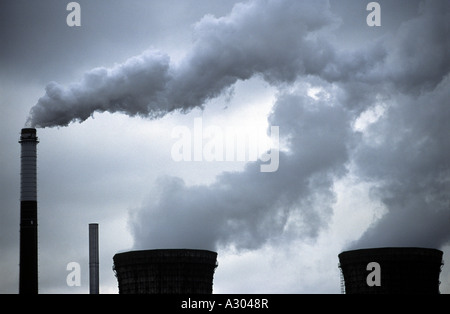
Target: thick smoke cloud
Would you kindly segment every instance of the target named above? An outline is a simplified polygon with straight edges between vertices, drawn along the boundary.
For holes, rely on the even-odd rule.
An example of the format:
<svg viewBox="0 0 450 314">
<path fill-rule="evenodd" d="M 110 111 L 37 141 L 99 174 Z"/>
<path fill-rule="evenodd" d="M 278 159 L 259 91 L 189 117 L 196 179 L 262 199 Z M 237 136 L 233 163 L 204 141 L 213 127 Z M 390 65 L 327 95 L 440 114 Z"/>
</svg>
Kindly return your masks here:
<svg viewBox="0 0 450 314">
<path fill-rule="evenodd" d="M 369 128 L 366 140 L 360 143 L 355 151 L 354 160 L 362 179 L 383 183 L 373 191 L 384 203 L 389 211 L 379 222 L 367 231 L 357 245 L 365 247 L 376 246 L 412 246 L 441 247 L 450 240 L 448 225 L 450 221 L 450 158 L 450 143 L 448 137 L 450 130 L 449 117 L 450 78 L 448 74 L 434 90 L 422 94 L 418 97 L 404 96 L 396 98 L 396 102 L 387 108 L 382 118 Z"/>
<path fill-rule="evenodd" d="M 157 247 L 189 247 L 215 249 L 222 244 L 241 249 L 250 249 L 257 248 L 272 238 L 277 238 L 287 233 L 303 237 L 314 238 L 327 222 L 332 212 L 331 206 L 334 199 L 333 180 L 346 172 L 344 164 L 347 159 L 346 140 L 350 133 L 346 111 L 338 106 L 330 106 L 327 102 L 314 100 L 310 97 L 300 95 L 307 90 L 303 88 L 302 93 L 289 93 L 279 98 L 271 118 L 273 125 L 282 125 L 286 132 L 280 136 L 288 141 L 291 149 L 288 153 L 280 153 L 280 167 L 277 172 L 271 173 L 260 172 L 260 162 L 250 163 L 243 173 L 225 173 L 219 176 L 214 184 L 207 186 L 198 186 L 188 187 L 180 178 L 166 177 L 157 182 L 157 187 L 142 209 L 133 212 L 131 222 L 135 240 L 135 246 L 140 248 Z"/>
<path fill-rule="evenodd" d="M 166 83 L 169 79 L 169 57 L 154 51 L 149 51 L 139 56 L 129 59 L 124 64 L 118 65 L 110 69 L 102 68 L 97 68 L 85 74 L 81 82 L 65 87 L 55 82 L 49 83 L 46 88 L 46 93 L 31 110 L 30 115 L 26 124 L 32 127 L 43 127 L 66 126 L 73 121 L 84 121 L 97 112 L 121 112 L 133 116 L 139 115 L 144 116 L 158 116 L 161 111 L 166 111 L 167 102 L 158 96 L 164 89 Z"/>
<path fill-rule="evenodd" d="M 257 164 L 251 164 L 240 174 L 222 174 L 212 186 L 188 187 L 178 178 L 168 178 L 158 184 L 158 194 L 132 215 L 131 222 L 137 248 L 190 246 L 214 249 L 221 245 L 230 245 L 239 248 L 256 248 L 273 239 L 294 234 L 298 237 L 314 238 L 330 219 L 334 199 L 333 182 L 345 175 L 349 169 L 363 181 L 375 183 L 372 195 L 383 202 L 387 209 L 387 214 L 373 225 L 353 247 L 402 245 L 440 247 L 450 240 L 447 225 L 450 217 L 449 192 L 449 123 L 448 88 L 450 64 L 447 55 L 449 49 L 448 2 L 423 2 L 418 17 L 403 24 L 395 34 L 390 34 L 368 46 L 352 51 L 332 47 L 318 31 L 314 40 L 307 42 L 298 50 L 296 58 L 287 58 L 264 74 L 268 81 L 275 82 L 281 78 L 286 82 L 297 82 L 293 91 L 280 93 L 269 120 L 271 124 L 281 126 L 283 140 L 288 142 L 289 151 L 281 154 L 279 171 L 273 174 L 258 173 Z M 384 113 L 362 131 L 352 128 L 357 120 L 378 107 L 384 108 Z M 308 97 L 308 86 L 314 86 L 322 91 L 315 97 Z M 254 42 L 262 51 L 271 49 L 270 42 Z M 333 26 L 334 21 L 331 17 L 324 28 Z M 279 67 L 285 62 L 292 67 Z M 285 29 L 279 33 L 289 33 L 289 29 Z"/>
<path fill-rule="evenodd" d="M 392 83 L 395 89 L 384 95 L 384 113 L 377 122 L 369 126 L 364 137 L 354 151 L 352 160 L 361 179 L 376 183 L 373 193 L 383 202 L 388 212 L 366 232 L 359 241 L 354 242 L 351 247 L 406 246 L 441 247 L 450 241 L 450 233 L 447 228 L 450 217 L 450 144 L 448 140 L 450 111 L 450 59 L 448 53 L 450 46 L 450 3 L 443 1 L 428 1 L 421 4 L 419 17 L 403 24 L 399 31 L 388 44 L 390 51 L 383 71 L 387 80 L 386 85 Z"/>
<path fill-rule="evenodd" d="M 177 64 L 160 51 L 147 52 L 111 69 L 96 69 L 88 73 L 79 83 L 64 87 L 54 83 L 49 84 L 45 94 L 31 110 L 29 124 L 38 127 L 64 126 L 74 121 L 83 121 L 95 112 L 116 112 L 155 118 L 175 110 L 188 111 L 219 95 L 236 82 L 259 75 L 279 90 L 269 121 L 271 125 L 280 126 L 281 139 L 288 144 L 288 150 L 280 152 L 280 167 L 276 173 L 260 173 L 260 162 L 249 163 L 242 173 L 222 173 L 213 184 L 206 186 L 187 186 L 181 179 L 172 177 L 161 178 L 142 207 L 131 212 L 130 223 L 136 248 L 183 247 L 215 249 L 220 246 L 231 246 L 241 249 L 257 248 L 273 239 L 290 235 L 313 238 L 326 226 L 331 216 L 335 196 L 332 184 L 350 171 L 362 181 L 373 183 L 373 197 L 383 202 L 387 211 L 353 246 L 378 246 L 407 245 L 440 247 L 450 240 L 448 225 L 450 215 L 449 110 L 450 57 L 450 3 L 445 0 L 423 1 L 416 18 L 404 22 L 395 33 L 390 33 L 361 48 L 347 49 L 331 39 L 339 21 L 330 10 L 328 1 L 254 1 L 235 6 L 230 14 L 221 18 L 206 16 L 194 27 L 195 40 L 191 49 Z M 383 108 L 382 114 L 362 129 L 354 129 L 355 122 L 376 108 Z M 313 97 L 308 96 L 309 86 L 321 91 Z"/>
</svg>

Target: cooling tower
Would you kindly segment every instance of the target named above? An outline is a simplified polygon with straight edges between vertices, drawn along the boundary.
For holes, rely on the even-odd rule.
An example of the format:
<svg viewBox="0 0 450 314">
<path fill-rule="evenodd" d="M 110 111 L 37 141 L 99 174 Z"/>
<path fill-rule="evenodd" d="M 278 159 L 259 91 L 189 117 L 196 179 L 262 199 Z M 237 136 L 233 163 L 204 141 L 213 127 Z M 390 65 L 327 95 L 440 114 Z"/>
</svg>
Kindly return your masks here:
<svg viewBox="0 0 450 314">
<path fill-rule="evenodd" d="M 435 249 L 408 247 L 390 247 L 384 248 L 363 249 L 343 252 L 339 255 L 340 266 L 343 278 L 342 286 L 345 290 L 345 294 L 439 294 L 439 278 L 442 265 L 443 252 Z"/>
<path fill-rule="evenodd" d="M 213 278 L 216 266 L 217 253 L 213 251 L 185 249 L 165 249 L 161 250 L 154 250 L 134 251 L 116 254 L 113 259 L 114 263 L 113 269 L 117 278 L 120 294 L 212 294 L 213 286 Z"/>
<path fill-rule="evenodd" d="M 20 217 L 20 260 L 19 291 L 20 294 L 38 294 L 38 247 L 37 192 L 37 147 L 38 139 L 36 135 L 36 129 L 32 128 L 22 128 L 19 144 L 21 144 L 21 164 Z"/>
</svg>

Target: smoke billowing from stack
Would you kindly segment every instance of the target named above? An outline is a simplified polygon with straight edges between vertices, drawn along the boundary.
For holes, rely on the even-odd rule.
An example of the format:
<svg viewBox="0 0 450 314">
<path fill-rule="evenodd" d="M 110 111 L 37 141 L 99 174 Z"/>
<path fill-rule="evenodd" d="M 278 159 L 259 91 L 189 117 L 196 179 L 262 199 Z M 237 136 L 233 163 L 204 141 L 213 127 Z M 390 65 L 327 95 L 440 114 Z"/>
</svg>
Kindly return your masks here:
<svg viewBox="0 0 450 314">
<path fill-rule="evenodd" d="M 202 107 L 205 102 L 218 96 L 240 80 L 246 80 L 256 75 L 261 75 L 270 83 L 291 82 L 300 74 L 316 74 L 322 71 L 324 66 L 334 58 L 328 51 L 323 52 L 332 59 L 327 60 L 321 56 L 319 60 L 311 60 L 317 53 L 317 43 L 309 40 L 308 36 L 337 21 L 332 15 L 327 1 L 315 1 L 314 5 L 292 1 L 250 1 L 236 5 L 226 18 L 220 19 L 206 16 L 194 26 L 196 37 L 193 47 L 179 63 L 172 62 L 168 54 L 155 50 L 147 51 L 111 68 L 96 68 L 86 73 L 79 82 L 64 86 L 52 81 L 47 85 L 45 94 L 30 111 L 27 125 L 34 127 L 46 127 L 65 126 L 75 121 L 83 122 L 97 112 L 123 113 L 130 116 L 159 117 L 175 110 L 185 112 L 197 107 Z M 274 28 L 279 29 L 285 27 L 289 30 L 279 32 L 269 42 L 266 34 Z"/>
<path fill-rule="evenodd" d="M 154 250 L 132 251 L 123 253 L 119 253 L 114 256 L 114 269 L 118 282 L 120 294 L 211 294 L 213 290 L 213 278 L 215 270 L 217 266 L 217 253 L 205 250 L 181 249 L 164 249 L 162 250 Z"/>
<path fill-rule="evenodd" d="M 21 134 L 20 140 L 21 148 L 21 188 L 20 199 L 21 203 L 20 210 L 20 263 L 19 294 L 38 294 L 38 227 L 37 204 L 37 147 L 38 139 L 36 135 L 36 129 L 30 128 L 23 128 Z"/>
<path fill-rule="evenodd" d="M 280 126 L 280 140 L 289 144 L 289 153 L 280 152 L 280 171 L 269 175 L 258 173 L 259 165 L 251 164 L 242 172 L 222 174 L 213 185 L 189 186 L 180 178 L 165 178 L 159 181 L 153 198 L 136 211 L 130 219 L 136 248 L 161 247 L 190 247 L 216 249 L 220 245 L 254 249 L 281 235 L 314 237 L 329 223 L 335 198 L 333 187 L 335 182 L 348 174 L 361 182 L 374 184 L 372 196 L 385 207 L 387 213 L 366 232 L 356 246 L 360 247 L 387 246 L 416 246 L 441 247 L 450 241 L 448 200 L 450 195 L 449 135 L 450 61 L 447 54 L 450 49 L 450 2 L 446 0 L 424 0 L 415 16 L 384 36 L 355 48 L 344 46 L 335 38 L 343 22 L 331 10 L 330 1 L 268 0 L 252 0 L 236 5 L 228 15 L 218 18 L 208 15 L 194 25 L 195 40 L 186 55 L 177 63 L 171 61 L 168 55 L 159 51 L 149 51 L 110 68 L 97 68 L 87 72 L 78 82 L 64 86 L 54 82 L 48 84 L 45 93 L 31 110 L 27 125 L 35 127 L 66 126 L 74 121 L 83 122 L 96 112 L 118 112 L 133 116 L 156 118 L 178 109 L 184 113 L 224 93 L 237 82 L 259 77 L 278 89 L 277 99 L 268 122 Z M 373 116 L 379 107 L 384 112 L 359 131 L 353 126 L 366 115 Z M 311 86 L 320 91 L 313 97 L 308 96 Z"/>
</svg>

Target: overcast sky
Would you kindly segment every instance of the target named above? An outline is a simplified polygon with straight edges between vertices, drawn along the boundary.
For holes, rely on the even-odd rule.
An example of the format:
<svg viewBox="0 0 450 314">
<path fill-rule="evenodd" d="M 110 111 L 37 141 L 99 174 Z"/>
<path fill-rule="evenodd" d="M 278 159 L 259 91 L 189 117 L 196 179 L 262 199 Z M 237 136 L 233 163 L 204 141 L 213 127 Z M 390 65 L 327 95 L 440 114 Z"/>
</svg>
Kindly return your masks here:
<svg viewBox="0 0 450 314">
<path fill-rule="evenodd" d="M 81 26 L 67 26 L 67 1 L 55 0 L 28 1 L 2 0 L 0 4 L 0 164 L 0 293 L 17 293 L 19 273 L 20 167 L 20 130 L 26 125 L 38 128 L 39 293 L 88 293 L 88 223 L 99 223 L 101 293 L 118 293 L 117 281 L 112 270 L 112 259 L 115 253 L 136 249 L 195 248 L 217 251 L 219 265 L 214 276 L 214 293 L 341 293 L 337 254 L 348 249 L 387 246 L 419 246 L 443 249 L 445 265 L 441 274 L 441 293 L 450 293 L 450 156 L 450 100 L 450 26 L 450 3 L 446 0 L 402 0 L 378 1 L 381 7 L 381 27 L 367 26 L 367 1 L 355 0 L 325 1 L 271 0 L 238 1 L 184 0 L 147 1 L 101 0 L 77 1 L 81 8 Z M 175 161 L 174 148 L 181 143 L 176 130 L 186 130 L 194 150 L 199 120 L 203 125 L 203 143 L 227 150 L 220 136 L 236 130 L 256 130 L 250 141 L 258 139 L 260 160 Z M 66 266 L 73 261 L 81 265 L 81 287 L 68 287 Z M 275 172 L 262 172 L 264 151 L 280 158 Z M 279 146 L 274 138 L 273 126 L 279 127 Z"/>
</svg>

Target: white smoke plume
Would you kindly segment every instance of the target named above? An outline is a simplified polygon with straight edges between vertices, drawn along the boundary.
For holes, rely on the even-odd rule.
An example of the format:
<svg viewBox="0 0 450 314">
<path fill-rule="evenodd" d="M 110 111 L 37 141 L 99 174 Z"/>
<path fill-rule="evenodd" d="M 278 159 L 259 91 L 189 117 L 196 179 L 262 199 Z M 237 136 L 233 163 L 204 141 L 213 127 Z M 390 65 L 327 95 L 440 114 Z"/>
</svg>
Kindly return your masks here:
<svg viewBox="0 0 450 314">
<path fill-rule="evenodd" d="M 65 126 L 74 121 L 83 122 L 95 112 L 120 112 L 131 116 L 158 117 L 174 110 L 187 111 L 195 107 L 202 107 L 207 100 L 215 97 L 239 80 L 246 80 L 257 74 L 263 75 L 270 82 L 280 81 L 284 82 L 294 80 L 299 73 L 316 73 L 321 70 L 329 57 L 326 51 L 318 53 L 323 55 L 317 58 L 317 41 L 308 37 L 334 22 L 334 18 L 329 11 L 327 1 L 317 1 L 313 4 L 305 2 L 262 0 L 236 5 L 228 16 L 221 18 L 206 16 L 195 25 L 194 31 L 196 38 L 193 47 L 178 64 L 171 62 L 169 56 L 156 50 L 146 52 L 110 69 L 98 68 L 86 73 L 80 82 L 65 87 L 53 82 L 47 85 L 46 93 L 31 110 L 27 123 L 31 127 L 44 127 Z"/>
<path fill-rule="evenodd" d="M 339 21 L 330 9 L 329 1 L 253 0 L 235 6 L 230 14 L 220 18 L 206 16 L 195 25 L 194 31 L 196 38 L 192 48 L 179 63 L 171 62 L 169 56 L 157 51 L 147 52 L 111 69 L 96 69 L 86 74 L 80 82 L 66 87 L 53 83 L 47 86 L 46 93 L 31 110 L 28 124 L 35 127 L 65 126 L 74 121 L 84 121 L 95 112 L 119 112 L 134 116 L 157 118 L 175 110 L 186 112 L 219 95 L 236 82 L 259 75 L 280 90 L 269 123 L 280 126 L 281 138 L 289 144 L 289 151 L 280 153 L 280 169 L 274 173 L 259 173 L 259 162 L 249 163 L 242 173 L 222 173 L 213 185 L 188 187 L 181 179 L 169 177 L 160 179 L 148 201 L 131 213 L 130 224 L 136 247 L 145 248 L 170 247 L 192 247 L 214 249 L 224 244 L 241 248 L 256 248 L 275 238 L 293 234 L 297 236 L 314 238 L 326 226 L 332 213 L 334 198 L 333 184 L 350 170 L 363 181 L 377 183 L 373 195 L 387 207 L 387 213 L 369 229 L 355 246 L 397 245 L 442 246 L 450 240 L 448 225 L 450 214 L 450 141 L 449 104 L 450 62 L 450 3 L 445 0 L 422 1 L 417 17 L 403 23 L 396 33 L 389 34 L 362 48 L 346 49 L 331 39 Z M 358 117 L 379 106 L 385 110 L 377 120 L 361 131 L 353 127 Z M 307 96 L 307 86 L 318 86 L 322 92 L 316 97 Z"/>
</svg>

